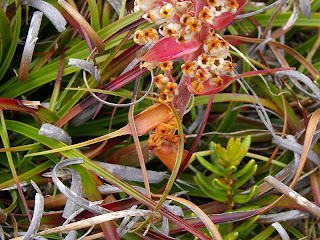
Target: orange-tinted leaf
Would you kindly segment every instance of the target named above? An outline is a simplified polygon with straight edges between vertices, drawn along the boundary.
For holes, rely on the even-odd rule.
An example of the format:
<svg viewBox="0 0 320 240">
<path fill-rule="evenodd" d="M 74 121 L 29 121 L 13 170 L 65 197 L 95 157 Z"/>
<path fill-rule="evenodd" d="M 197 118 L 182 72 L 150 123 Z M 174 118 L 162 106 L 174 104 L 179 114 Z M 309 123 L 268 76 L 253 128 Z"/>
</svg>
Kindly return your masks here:
<svg viewBox="0 0 320 240">
<path fill-rule="evenodd" d="M 163 62 L 172 60 L 186 56 L 193 53 L 199 49 L 200 45 L 200 43 L 194 38 L 189 42 L 182 44 L 177 43 L 175 38 L 171 38 L 165 37 L 160 40 L 149 50 L 145 56 L 144 56 L 139 60 L 150 62 Z"/>
<path fill-rule="evenodd" d="M 117 164 L 135 167 L 141 166 L 140 165 L 136 148 L 136 146 L 134 143 L 129 145 L 122 148 L 109 156 L 105 159 L 106 162 L 114 164 Z M 149 159 L 148 140 L 141 142 L 141 146 L 143 155 L 146 163 Z"/>
<path fill-rule="evenodd" d="M 137 133 L 140 136 L 155 128 L 158 124 L 164 122 L 172 117 L 172 113 L 170 109 L 170 108 L 165 105 L 160 103 L 156 103 L 137 115 L 136 115 L 134 119 L 136 127 Z M 131 134 L 131 130 L 129 125 L 126 125 L 122 130 L 122 135 L 129 134 Z"/>
<path fill-rule="evenodd" d="M 170 171 L 173 171 L 174 167 L 178 152 L 178 146 L 177 146 L 162 144 L 161 147 L 161 149 L 154 149 L 153 151 L 156 156 L 167 166 Z M 188 151 L 186 150 L 184 150 L 182 159 L 185 159 L 188 153 Z"/>
</svg>

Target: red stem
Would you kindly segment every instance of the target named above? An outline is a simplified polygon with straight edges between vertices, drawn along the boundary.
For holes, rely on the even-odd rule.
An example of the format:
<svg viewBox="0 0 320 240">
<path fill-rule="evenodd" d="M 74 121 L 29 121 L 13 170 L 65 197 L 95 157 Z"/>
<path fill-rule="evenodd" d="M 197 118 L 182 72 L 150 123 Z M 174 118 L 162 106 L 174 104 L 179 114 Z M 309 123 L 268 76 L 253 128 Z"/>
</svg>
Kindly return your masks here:
<svg viewBox="0 0 320 240">
<path fill-rule="evenodd" d="M 198 144 L 199 143 L 204 130 L 210 113 L 211 108 L 214 95 L 213 93 L 212 95 L 210 95 L 208 103 L 204 117 L 201 124 L 200 128 L 194 141 L 188 153 L 188 154 L 181 164 L 179 170 L 177 177 L 177 179 L 187 165 Z"/>
</svg>

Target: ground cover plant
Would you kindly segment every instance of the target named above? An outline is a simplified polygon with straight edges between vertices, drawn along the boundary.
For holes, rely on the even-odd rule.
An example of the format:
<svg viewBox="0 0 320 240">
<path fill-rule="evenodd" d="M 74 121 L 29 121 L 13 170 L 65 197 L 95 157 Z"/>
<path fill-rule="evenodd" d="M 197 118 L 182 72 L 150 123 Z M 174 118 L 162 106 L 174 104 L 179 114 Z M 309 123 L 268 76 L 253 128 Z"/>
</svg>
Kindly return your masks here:
<svg viewBox="0 0 320 240">
<path fill-rule="evenodd" d="M 320 1 L 296 0 L 261 1 L 241 0 L 134 0 L 83 0 L 79 1 L 67 0 L 1 0 L 0 5 L 0 172 L 0 239 L 256 239 L 319 239 L 320 195 L 318 128 L 320 92 L 319 85 Z"/>
</svg>

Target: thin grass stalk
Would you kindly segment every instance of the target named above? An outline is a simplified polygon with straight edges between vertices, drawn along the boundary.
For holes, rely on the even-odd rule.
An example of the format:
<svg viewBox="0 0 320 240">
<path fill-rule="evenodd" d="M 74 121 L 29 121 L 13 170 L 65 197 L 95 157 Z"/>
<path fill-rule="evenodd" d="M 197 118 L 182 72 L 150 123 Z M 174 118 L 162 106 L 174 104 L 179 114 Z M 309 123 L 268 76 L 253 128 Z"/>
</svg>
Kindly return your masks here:
<svg viewBox="0 0 320 240">
<path fill-rule="evenodd" d="M 99 53 L 104 51 L 104 47 L 105 48 L 103 43 L 96 32 L 95 32 L 91 26 L 83 17 L 78 11 L 67 2 L 63 0 L 59 0 L 58 2 L 74 19 L 74 20 L 78 22 L 83 29 L 89 36 L 95 45 Z"/>
<path fill-rule="evenodd" d="M 308 116 L 308 114 L 306 110 L 303 106 L 299 98 L 292 88 L 291 88 L 289 84 L 281 78 L 279 76 L 279 78 L 281 81 L 286 87 L 290 92 L 296 101 L 297 103 L 298 108 L 301 112 L 303 116 L 303 119 L 305 124 L 305 128 L 307 128 L 308 120 L 307 114 Z"/>
<path fill-rule="evenodd" d="M 122 0 L 122 3 L 119 15 L 119 19 L 123 18 L 125 14 L 127 0 Z"/>
<path fill-rule="evenodd" d="M 201 220 L 207 228 L 211 234 L 212 238 L 218 240 L 222 240 L 221 234 L 220 234 L 215 225 L 207 215 L 208 214 L 204 213 L 202 209 L 196 205 L 191 202 L 179 197 L 172 196 L 168 195 L 167 198 L 173 200 L 186 206 L 194 212 Z M 161 195 L 156 194 L 154 197 L 158 197 L 161 198 Z"/>
<path fill-rule="evenodd" d="M 146 169 L 145 162 L 142 151 L 134 120 L 134 106 L 136 105 L 131 105 L 129 109 L 128 117 L 129 121 L 129 123 L 132 134 L 137 152 L 138 157 L 142 174 L 146 192 L 147 197 L 151 198 L 151 194 L 149 182 Z M 134 89 L 131 102 L 135 102 L 139 84 L 140 82 L 140 77 L 138 77 L 135 83 Z"/>
<path fill-rule="evenodd" d="M 306 60 L 310 62 L 312 59 L 317 50 L 319 49 L 320 45 L 320 30 L 318 27 L 318 37 L 314 45 L 313 45 L 306 58 Z M 298 69 L 297 71 L 299 72 L 303 72 L 305 68 L 304 64 L 303 66 L 302 64 Z"/>
<path fill-rule="evenodd" d="M 57 105 L 57 101 L 60 89 L 62 76 L 63 72 L 64 64 L 64 49 L 62 49 L 60 53 L 60 61 L 57 75 L 53 91 L 48 109 L 52 111 L 54 111 L 56 110 L 58 106 Z"/>
<path fill-rule="evenodd" d="M 187 165 L 189 161 L 196 149 L 200 141 L 202 135 L 204 131 L 208 118 L 210 114 L 214 94 L 211 94 L 209 98 L 206 110 L 198 132 L 196 137 L 185 159 L 182 161 L 177 177 L 177 179 Z"/>
<path fill-rule="evenodd" d="M 101 67 L 102 71 L 103 71 L 107 68 L 109 64 L 114 58 L 116 56 L 123 46 L 128 40 L 133 33 L 135 29 L 134 27 L 132 30 L 131 28 L 123 39 L 114 49 L 109 55 L 107 59 L 106 59 Z"/>
<path fill-rule="evenodd" d="M 318 124 L 319 118 L 320 120 L 320 108 L 319 108 L 312 114 L 308 127 L 306 131 L 304 144 L 304 148 L 302 153 L 300 162 L 295 175 L 292 181 L 288 187 L 293 188 L 299 179 L 300 176 L 306 163 L 308 154 L 310 149 L 312 140 L 313 138 L 313 134 Z M 262 211 L 259 213 L 262 214 L 268 211 L 274 207 L 283 199 L 284 195 L 281 195 L 276 201 L 260 210 Z"/>
<path fill-rule="evenodd" d="M 288 120 L 286 104 L 283 94 L 280 95 L 283 103 L 283 107 L 284 111 L 283 110 L 284 116 L 284 124 L 281 135 L 281 138 L 284 138 L 287 130 L 288 124 Z M 255 175 L 257 176 L 258 175 L 263 171 L 269 166 L 276 155 L 278 153 L 279 147 L 277 146 L 273 152 L 271 156 L 268 161 L 269 162 L 266 162 L 264 166 L 257 171 Z"/>
<path fill-rule="evenodd" d="M 27 202 L 25 198 L 19 181 L 15 167 L 12 157 L 12 155 L 10 151 L 6 151 L 6 154 L 9 165 L 13 178 L 18 190 L 20 196 L 24 206 L 27 213 L 28 218 L 31 223 L 32 218 L 28 207 Z M 0 109 L 0 118 L 1 120 L 0 133 L 4 147 L 6 148 L 10 148 L 10 144 L 4 116 L 3 111 L 4 110 Z"/>
<path fill-rule="evenodd" d="M 184 143 L 183 138 L 184 140 L 182 124 L 179 116 L 177 112 L 173 106 L 167 105 L 171 110 L 174 114 L 177 123 L 179 136 L 180 138 L 179 144 L 177 157 L 175 163 L 174 168 L 172 172 L 160 199 L 154 209 L 154 211 L 159 211 L 159 210 L 165 201 L 167 196 L 168 196 L 171 189 L 176 179 L 182 160 L 184 145 Z M 149 217 L 149 218 L 136 229 L 134 230 L 135 232 L 142 229 L 145 226 L 153 219 Z"/>
<path fill-rule="evenodd" d="M 275 41 L 270 40 L 265 44 L 276 46 L 284 50 L 288 53 L 296 58 L 300 63 L 306 67 L 306 68 L 310 73 L 314 79 L 317 79 L 317 77 L 319 73 L 317 69 L 311 64 L 299 53 L 297 51 L 286 45 Z M 231 35 L 224 35 L 223 38 L 227 40 L 228 39 L 234 39 L 239 40 L 244 42 L 253 43 L 261 43 L 266 40 L 264 39 L 259 39 L 246 37 Z"/>
<path fill-rule="evenodd" d="M 276 17 L 276 16 L 280 10 L 281 8 L 285 3 L 286 2 L 280 2 L 276 8 L 273 12 L 269 20 L 263 33 L 262 38 L 266 38 L 270 31 L 272 27 L 272 25 Z"/>
</svg>

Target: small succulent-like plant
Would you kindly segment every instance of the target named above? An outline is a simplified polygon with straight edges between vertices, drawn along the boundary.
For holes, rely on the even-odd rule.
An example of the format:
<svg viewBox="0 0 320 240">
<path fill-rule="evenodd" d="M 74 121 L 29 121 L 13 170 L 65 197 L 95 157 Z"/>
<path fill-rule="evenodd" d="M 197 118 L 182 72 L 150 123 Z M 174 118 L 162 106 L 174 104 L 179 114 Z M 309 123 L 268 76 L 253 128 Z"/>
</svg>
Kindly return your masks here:
<svg viewBox="0 0 320 240">
<path fill-rule="evenodd" d="M 220 144 L 210 143 L 209 148 L 215 153 L 210 154 L 211 163 L 203 158 L 202 156 L 198 155 L 196 157 L 203 167 L 213 173 L 210 176 L 206 177 L 202 172 L 198 171 L 195 176 L 195 180 L 200 188 L 208 197 L 221 202 L 226 203 L 227 211 L 232 211 L 235 204 L 242 204 L 248 202 L 253 196 L 257 195 L 259 191 L 259 187 L 256 185 L 252 186 L 248 194 L 241 193 L 248 189 L 242 189 L 243 185 L 256 173 L 257 165 L 253 159 L 247 162 L 244 166 L 240 167 L 241 162 L 247 153 L 251 143 L 251 136 L 246 136 L 241 143 L 240 138 L 234 139 L 235 138 L 230 138 L 225 149 Z M 219 231 L 223 237 L 223 239 L 237 239 L 239 235 L 243 232 L 257 220 L 257 216 L 251 219 L 234 228 L 232 224 L 224 224 L 220 226 Z"/>
<path fill-rule="evenodd" d="M 226 149 L 219 144 L 211 142 L 209 146 L 210 150 L 214 150 L 214 153 L 210 155 L 212 164 L 206 160 L 201 156 L 197 155 L 197 160 L 208 170 L 213 173 L 208 177 L 199 171 L 196 173 L 195 180 L 203 192 L 209 197 L 215 200 L 226 203 L 228 210 L 232 209 L 236 203 L 247 203 L 251 198 L 257 194 L 259 190 L 258 186 L 254 185 L 249 194 L 240 194 L 244 191 L 239 189 L 256 173 L 257 165 L 253 159 L 247 162 L 243 167 L 239 167 L 249 148 L 251 143 L 251 137 L 247 135 L 241 143 L 240 138 L 235 139 L 231 138 L 228 142 Z"/>
</svg>

